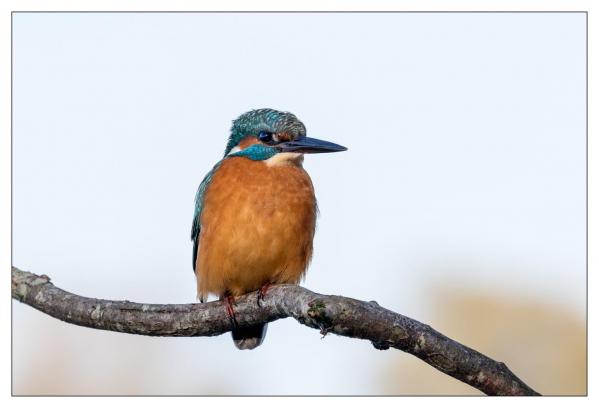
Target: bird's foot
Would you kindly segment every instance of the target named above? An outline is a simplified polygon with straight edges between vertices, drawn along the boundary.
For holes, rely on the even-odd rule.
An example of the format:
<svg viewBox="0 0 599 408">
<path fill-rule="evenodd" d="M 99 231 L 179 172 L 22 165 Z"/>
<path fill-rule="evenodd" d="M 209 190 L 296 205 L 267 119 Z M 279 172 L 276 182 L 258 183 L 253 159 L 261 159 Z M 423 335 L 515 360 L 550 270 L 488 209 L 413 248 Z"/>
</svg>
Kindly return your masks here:
<svg viewBox="0 0 599 408">
<path fill-rule="evenodd" d="M 234 297 L 230 294 L 226 293 L 228 294 L 225 294 L 224 299 L 225 309 L 230 321 L 233 330 L 236 330 L 238 328 L 238 324 L 236 319 L 234 310 L 233 305 L 235 305 L 235 301 Z"/>
<path fill-rule="evenodd" d="M 269 283 L 264 284 L 259 290 L 258 292 L 257 301 L 258 306 L 260 306 L 260 302 L 264 300 L 265 297 L 267 292 L 271 285 L 270 281 Z"/>
</svg>

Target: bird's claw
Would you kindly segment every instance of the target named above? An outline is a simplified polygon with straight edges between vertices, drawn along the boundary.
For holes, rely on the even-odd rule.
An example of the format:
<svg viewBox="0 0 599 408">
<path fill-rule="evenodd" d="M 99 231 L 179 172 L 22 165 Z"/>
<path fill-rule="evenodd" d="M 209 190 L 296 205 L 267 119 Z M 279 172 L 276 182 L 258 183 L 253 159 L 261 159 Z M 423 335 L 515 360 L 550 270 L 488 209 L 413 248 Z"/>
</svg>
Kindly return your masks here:
<svg viewBox="0 0 599 408">
<path fill-rule="evenodd" d="M 224 296 L 224 298 L 225 308 L 231 324 L 231 325 L 234 331 L 238 328 L 238 324 L 236 319 L 235 314 L 233 307 L 235 303 L 234 297 L 232 295 L 228 294 Z"/>
<path fill-rule="evenodd" d="M 267 292 L 271 285 L 271 283 L 266 283 L 259 289 L 257 299 L 257 305 L 260 306 L 261 306 L 261 301 L 263 301 Z"/>
</svg>

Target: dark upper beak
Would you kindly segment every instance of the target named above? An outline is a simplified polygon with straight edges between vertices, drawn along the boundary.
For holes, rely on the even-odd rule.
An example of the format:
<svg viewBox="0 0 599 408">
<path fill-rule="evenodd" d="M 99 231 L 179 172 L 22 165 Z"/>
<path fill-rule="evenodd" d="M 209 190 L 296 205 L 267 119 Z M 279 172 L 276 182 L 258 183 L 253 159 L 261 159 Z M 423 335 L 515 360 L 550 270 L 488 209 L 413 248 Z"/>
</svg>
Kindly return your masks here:
<svg viewBox="0 0 599 408">
<path fill-rule="evenodd" d="M 347 150 L 347 148 L 343 146 L 330 142 L 313 138 L 304 137 L 302 138 L 286 142 L 278 143 L 277 148 L 282 152 L 311 153 L 319 153 L 338 152 Z"/>
</svg>

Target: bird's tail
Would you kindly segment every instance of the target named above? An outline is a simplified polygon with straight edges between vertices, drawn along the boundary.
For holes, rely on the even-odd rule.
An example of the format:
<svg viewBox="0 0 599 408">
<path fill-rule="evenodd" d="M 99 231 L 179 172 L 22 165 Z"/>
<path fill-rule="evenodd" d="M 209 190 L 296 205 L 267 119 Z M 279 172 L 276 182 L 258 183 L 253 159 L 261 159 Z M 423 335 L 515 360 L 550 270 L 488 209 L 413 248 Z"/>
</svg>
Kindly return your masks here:
<svg viewBox="0 0 599 408">
<path fill-rule="evenodd" d="M 241 350 L 250 350 L 255 348 L 261 345 L 263 341 L 266 334 L 267 328 L 267 324 L 265 323 L 263 324 L 256 325 L 243 328 L 239 328 L 232 331 L 232 336 L 236 347 Z"/>
</svg>

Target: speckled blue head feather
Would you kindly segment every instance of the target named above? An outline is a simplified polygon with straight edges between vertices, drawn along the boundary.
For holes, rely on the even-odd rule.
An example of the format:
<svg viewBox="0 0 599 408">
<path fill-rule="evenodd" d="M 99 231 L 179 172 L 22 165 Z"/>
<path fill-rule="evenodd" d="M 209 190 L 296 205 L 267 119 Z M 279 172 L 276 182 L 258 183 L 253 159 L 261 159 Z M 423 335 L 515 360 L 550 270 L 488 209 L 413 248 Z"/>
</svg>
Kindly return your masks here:
<svg viewBox="0 0 599 408">
<path fill-rule="evenodd" d="M 284 132 L 290 135 L 295 139 L 306 136 L 306 128 L 302 122 L 293 114 L 289 112 L 278 111 L 273 109 L 266 108 L 249 111 L 243 114 L 233 121 L 233 125 L 231 129 L 231 134 L 229 138 L 225 152 L 225 157 L 243 139 L 248 136 L 257 136 L 260 131 L 264 131 L 274 133 Z"/>
</svg>

